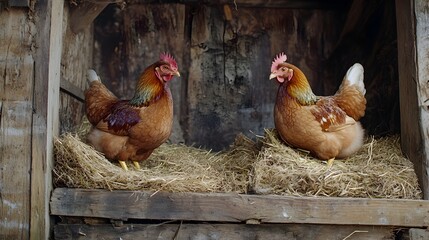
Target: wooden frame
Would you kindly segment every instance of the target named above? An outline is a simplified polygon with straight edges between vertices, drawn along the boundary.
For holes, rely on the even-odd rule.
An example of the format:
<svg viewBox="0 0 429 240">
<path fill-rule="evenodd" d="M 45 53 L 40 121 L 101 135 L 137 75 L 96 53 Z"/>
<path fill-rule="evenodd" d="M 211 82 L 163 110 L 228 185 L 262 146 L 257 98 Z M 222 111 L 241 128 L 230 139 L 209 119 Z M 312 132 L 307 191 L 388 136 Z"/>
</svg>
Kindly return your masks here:
<svg viewBox="0 0 429 240">
<path fill-rule="evenodd" d="M 429 40 L 427 37 L 429 33 L 429 15 L 427 9 L 429 9 L 429 2 L 420 0 L 412 0 L 408 1 L 396 0 L 397 18 L 398 50 L 398 60 L 399 80 L 401 120 L 401 142 L 402 150 L 414 164 L 415 170 L 419 178 L 419 182 L 425 199 L 429 199 L 429 138 L 427 134 L 429 131 L 429 88 L 427 83 L 429 72 Z"/>
<path fill-rule="evenodd" d="M 315 224 L 350 225 L 393 226 L 412 227 L 429 227 L 429 202 L 422 200 L 400 200 L 345 198 L 322 198 L 306 197 L 245 195 L 230 193 L 176 193 L 133 191 L 117 191 L 82 189 L 56 188 L 53 193 L 51 200 L 51 214 L 61 216 L 73 216 L 92 217 L 123 220 L 134 219 L 146 219 L 196 221 L 242 223 L 250 222 L 263 223 L 292 223 Z"/>
<path fill-rule="evenodd" d="M 27 51 L 19 56 L 8 55 L 7 59 L 0 58 L 0 67 L 4 67 L 2 76 L 11 82 L 0 88 L 2 95 L 0 103 L 1 130 L 0 137 L 2 146 L 0 176 L 8 183 L 2 185 L 0 199 L 0 213 L 8 219 L 0 228 L 0 237 L 13 238 L 48 239 L 52 229 L 50 216 L 73 216 L 118 219 L 147 219 L 215 222 L 214 229 L 222 222 L 234 223 L 299 224 L 317 225 L 326 224 L 335 226 L 323 226 L 329 228 L 340 226 L 375 226 L 383 228 L 400 227 L 427 227 L 429 223 L 429 201 L 339 198 L 307 198 L 229 194 L 182 193 L 158 193 L 127 191 L 114 191 L 71 189 L 56 189 L 52 192 L 51 180 L 53 137 L 58 134 L 58 110 L 60 88 L 82 98 L 82 91 L 64 81 L 60 85 L 64 0 L 37 0 L 34 11 L 37 16 L 35 23 L 37 34 L 30 28 L 22 35 L 25 39 L 17 39 L 19 45 L 27 39 L 34 38 Z M 402 149 L 414 163 L 425 198 L 429 200 L 429 142 L 427 134 L 429 130 L 429 90 L 428 86 L 429 64 L 428 14 L 429 2 L 421 0 L 396 0 L 397 18 L 401 113 L 401 133 Z M 240 6 L 259 7 L 263 4 L 272 4 L 267 7 L 279 7 L 280 3 L 284 7 L 294 7 L 303 1 L 280 1 L 276 2 L 256 1 L 235 1 Z M 15 5 L 29 7 L 30 0 L 9 0 L 9 11 L 25 17 L 27 8 L 12 9 Z M 88 25 L 101 10 L 97 9 L 83 25 L 76 23 L 76 32 Z M 319 1 L 306 1 L 321 7 L 332 6 L 340 1 L 332 1 L 327 5 L 321 5 Z M 23 147 L 9 148 L 12 141 L 29 144 Z M 409 231 L 416 236 L 425 236 L 424 230 Z M 238 231 L 246 231 L 246 226 L 229 226 Z M 17 206 L 19 211 L 8 213 L 8 209 Z M 181 225 L 168 226 L 170 232 Z M 20 115 L 7 115 L 14 111 Z M 15 198 L 9 198 L 8 194 L 15 194 Z M 11 133 L 10 129 L 22 129 Z M 273 229 L 279 225 L 268 225 Z M 20 74 L 14 75 L 17 68 Z M 226 4 L 231 1 L 219 1 Z M 19 89 L 15 86 L 25 86 Z"/>
</svg>

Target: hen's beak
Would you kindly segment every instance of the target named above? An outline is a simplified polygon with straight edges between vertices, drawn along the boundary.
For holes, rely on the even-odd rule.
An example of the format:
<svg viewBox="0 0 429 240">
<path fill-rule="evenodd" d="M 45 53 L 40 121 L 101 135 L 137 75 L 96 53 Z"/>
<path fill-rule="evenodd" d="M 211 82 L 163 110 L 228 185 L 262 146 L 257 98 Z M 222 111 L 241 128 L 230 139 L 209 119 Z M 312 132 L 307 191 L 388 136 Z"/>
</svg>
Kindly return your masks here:
<svg viewBox="0 0 429 240">
<path fill-rule="evenodd" d="M 176 77 L 180 77 L 180 74 L 178 70 L 174 70 L 172 74 L 173 75 L 178 76 Z"/>
<path fill-rule="evenodd" d="M 275 73 L 271 73 L 269 77 L 269 80 L 273 80 L 272 79 L 277 77 L 277 74 Z"/>
</svg>

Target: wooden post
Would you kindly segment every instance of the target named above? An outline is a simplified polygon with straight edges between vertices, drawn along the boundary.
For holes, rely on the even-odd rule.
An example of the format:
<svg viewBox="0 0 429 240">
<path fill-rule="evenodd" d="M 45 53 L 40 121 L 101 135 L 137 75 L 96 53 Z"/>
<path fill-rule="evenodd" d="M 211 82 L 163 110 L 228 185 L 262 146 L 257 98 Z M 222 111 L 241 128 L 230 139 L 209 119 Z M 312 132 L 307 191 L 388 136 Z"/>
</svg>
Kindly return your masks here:
<svg viewBox="0 0 429 240">
<path fill-rule="evenodd" d="M 36 24 L 38 31 L 36 42 L 38 46 L 35 57 L 34 108 L 32 138 L 31 187 L 31 206 L 30 239 L 48 239 L 50 231 L 49 199 L 52 189 L 52 181 L 53 149 L 53 137 L 58 134 L 58 121 L 60 78 L 60 68 L 62 45 L 62 28 L 64 4 L 64 0 L 57 0 L 53 1 L 45 0 L 40 0 L 37 3 L 35 12 L 39 15 Z"/>
<path fill-rule="evenodd" d="M 12 8 L 7 11 L 0 12 L 0 24 L 1 28 L 0 35 L 0 239 L 28 239 L 29 234 L 30 210 L 30 193 L 31 147 L 29 143 L 31 139 L 32 113 L 34 70 L 34 60 L 30 50 L 32 43 L 32 37 L 35 33 L 33 25 L 28 18 L 27 9 Z"/>
<path fill-rule="evenodd" d="M 400 100 L 401 122 L 401 144 L 404 152 L 414 164 L 415 170 L 419 178 L 419 182 L 423 192 L 425 199 L 429 199 L 429 179 L 428 175 L 429 171 L 429 138 L 428 134 L 429 130 L 429 84 L 428 80 L 429 72 L 429 40 L 427 37 L 429 34 L 429 2 L 422 0 L 407 0 L 409 1 L 396 0 L 397 22 L 398 46 L 398 61 Z"/>
</svg>

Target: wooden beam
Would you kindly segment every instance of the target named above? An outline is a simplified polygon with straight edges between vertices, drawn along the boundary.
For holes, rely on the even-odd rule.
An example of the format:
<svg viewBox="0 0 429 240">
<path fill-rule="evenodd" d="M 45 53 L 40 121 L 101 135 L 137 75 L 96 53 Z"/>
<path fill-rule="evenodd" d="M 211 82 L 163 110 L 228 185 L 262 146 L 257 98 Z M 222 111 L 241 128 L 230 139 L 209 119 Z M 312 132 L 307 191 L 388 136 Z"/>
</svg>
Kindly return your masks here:
<svg viewBox="0 0 429 240">
<path fill-rule="evenodd" d="M 70 26 L 73 32 L 77 34 L 78 33 L 91 25 L 93 21 L 101 12 L 111 1 L 93 1 L 95 2 L 88 1 L 84 1 L 80 3 L 72 10 L 70 18 Z"/>
<path fill-rule="evenodd" d="M 49 199 L 52 189 L 53 149 L 53 138 L 58 135 L 59 129 L 59 102 L 60 80 L 60 65 L 61 61 L 64 0 L 38 0 L 35 12 L 39 15 L 37 19 L 36 26 L 38 33 L 36 39 L 37 46 L 35 62 L 34 105 L 32 140 L 31 185 L 31 212 L 30 239 L 48 239 L 50 232 Z"/>
<path fill-rule="evenodd" d="M 154 236 L 162 236 L 162 239 L 190 240 L 203 239 L 234 239 L 238 240 L 257 239 L 328 239 L 337 240 L 349 238 L 354 239 L 371 239 L 373 240 L 392 239 L 394 234 L 392 229 L 388 227 L 360 226 L 339 226 L 317 225 L 291 224 L 265 224 L 257 225 L 235 224 L 131 224 L 124 224 L 123 226 L 115 227 L 110 224 L 91 225 L 79 224 L 60 224 L 55 226 L 54 233 L 54 239 L 77 239 L 81 237 L 88 239 L 96 239 L 103 235 L 103 239 L 154 239 Z"/>
<path fill-rule="evenodd" d="M 84 102 L 85 101 L 84 92 L 81 88 L 77 87 L 76 85 L 65 79 L 61 79 L 60 85 L 60 89 L 78 100 L 82 102 Z"/>
<path fill-rule="evenodd" d="M 167 193 L 161 192 L 154 194 L 150 192 L 128 191 L 115 191 L 59 188 L 54 190 L 51 200 L 51 215 L 94 217 L 114 219 L 145 219 L 226 222 L 245 222 L 249 220 L 265 223 L 296 223 L 319 224 L 356 225 L 371 225 L 388 226 L 421 227 L 429 226 L 429 202 L 420 200 L 396 200 L 345 198 L 324 198 L 302 197 L 244 195 L 229 193 L 220 194 L 194 193 Z"/>
<path fill-rule="evenodd" d="M 425 199 L 429 199 L 429 137 L 427 134 L 429 131 L 429 88 L 427 83 L 429 72 L 429 39 L 427 38 L 429 22 L 429 2 L 416 0 L 396 1 L 398 45 L 398 60 L 400 101 L 401 123 L 401 145 L 405 154 L 414 164 L 415 169 Z"/>
</svg>

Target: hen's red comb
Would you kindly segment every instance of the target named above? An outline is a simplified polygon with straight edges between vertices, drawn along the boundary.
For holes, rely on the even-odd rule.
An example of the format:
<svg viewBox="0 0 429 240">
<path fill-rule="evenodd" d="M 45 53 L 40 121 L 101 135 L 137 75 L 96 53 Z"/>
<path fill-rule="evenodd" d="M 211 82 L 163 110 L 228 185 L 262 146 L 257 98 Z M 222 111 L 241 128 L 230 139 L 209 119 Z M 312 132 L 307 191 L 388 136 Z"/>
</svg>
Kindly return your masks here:
<svg viewBox="0 0 429 240">
<path fill-rule="evenodd" d="M 173 56 L 172 56 L 168 53 L 164 52 L 166 53 L 162 53 L 160 54 L 160 58 L 163 62 L 164 61 L 168 63 L 173 67 L 177 69 L 177 63 Z"/>
<path fill-rule="evenodd" d="M 273 71 L 277 70 L 279 64 L 282 63 L 286 62 L 287 58 L 286 54 L 282 52 L 283 53 L 278 54 L 274 59 L 272 63 L 271 70 L 271 72 L 275 72 Z"/>
</svg>

